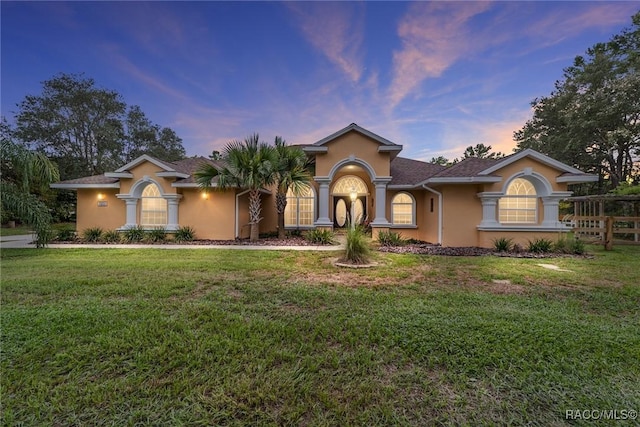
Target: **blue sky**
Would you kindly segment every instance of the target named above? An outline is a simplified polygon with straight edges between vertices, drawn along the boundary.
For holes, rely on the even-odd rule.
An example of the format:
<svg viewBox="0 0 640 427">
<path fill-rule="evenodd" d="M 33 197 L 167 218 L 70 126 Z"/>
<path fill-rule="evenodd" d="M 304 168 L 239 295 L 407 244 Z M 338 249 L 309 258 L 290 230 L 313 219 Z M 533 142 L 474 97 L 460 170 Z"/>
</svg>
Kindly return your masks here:
<svg viewBox="0 0 640 427">
<path fill-rule="evenodd" d="M 128 105 L 139 105 L 153 122 L 173 128 L 183 140 L 188 155 L 206 155 L 233 139 L 241 139 L 257 131 L 266 142 L 281 134 L 290 144 L 312 143 L 354 122 L 405 147 L 401 156 L 427 160 L 434 156 L 459 157 L 467 146 L 483 143 L 503 152 L 512 152 L 512 132 L 521 128 L 531 115 L 530 102 L 536 97 L 548 95 L 565 67 L 596 42 L 603 42 L 631 24 L 631 15 L 640 9 L 640 2 L 166 2 L 1 2 L 1 113 L 11 121 L 17 105 L 27 94 L 40 94 L 42 82 L 59 73 L 84 73 L 100 86 L 119 92 Z"/>
</svg>

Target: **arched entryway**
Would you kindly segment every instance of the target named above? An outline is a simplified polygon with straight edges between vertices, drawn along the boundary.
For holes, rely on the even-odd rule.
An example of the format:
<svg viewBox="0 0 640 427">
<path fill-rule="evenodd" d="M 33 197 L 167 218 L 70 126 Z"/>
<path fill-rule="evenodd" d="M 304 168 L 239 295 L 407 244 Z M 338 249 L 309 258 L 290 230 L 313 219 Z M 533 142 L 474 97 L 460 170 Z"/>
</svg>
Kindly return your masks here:
<svg viewBox="0 0 640 427">
<path fill-rule="evenodd" d="M 333 225 L 337 228 L 342 228 L 348 225 L 353 220 L 359 223 L 364 221 L 367 217 L 367 210 L 369 193 L 367 185 L 363 179 L 354 175 L 346 175 L 336 180 L 332 188 L 331 194 L 333 202 Z"/>
</svg>

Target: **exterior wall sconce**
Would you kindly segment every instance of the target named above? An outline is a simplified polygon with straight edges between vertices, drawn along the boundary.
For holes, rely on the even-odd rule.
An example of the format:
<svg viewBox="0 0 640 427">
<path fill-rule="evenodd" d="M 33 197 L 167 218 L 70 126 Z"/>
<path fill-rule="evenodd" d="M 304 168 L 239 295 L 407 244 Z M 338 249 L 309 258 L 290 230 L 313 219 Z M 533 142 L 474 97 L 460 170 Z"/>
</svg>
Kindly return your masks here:
<svg viewBox="0 0 640 427">
<path fill-rule="evenodd" d="M 97 198 L 100 202 L 101 201 L 105 199 L 105 195 L 102 193 L 98 193 Z"/>
<path fill-rule="evenodd" d="M 201 194 L 202 199 L 207 200 L 209 199 L 209 195 L 208 192 L 204 191 Z"/>
</svg>

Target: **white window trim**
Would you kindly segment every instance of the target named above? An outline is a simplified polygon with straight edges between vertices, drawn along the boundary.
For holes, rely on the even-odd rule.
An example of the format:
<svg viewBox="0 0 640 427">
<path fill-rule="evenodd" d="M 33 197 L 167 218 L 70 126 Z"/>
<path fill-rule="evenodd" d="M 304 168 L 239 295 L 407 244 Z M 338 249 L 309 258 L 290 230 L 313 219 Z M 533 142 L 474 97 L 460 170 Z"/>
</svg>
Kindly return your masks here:
<svg viewBox="0 0 640 427">
<path fill-rule="evenodd" d="M 408 192 L 399 192 L 394 194 L 391 200 L 390 208 L 391 212 L 391 223 L 390 228 L 417 228 L 416 222 L 416 201 L 412 194 Z M 394 212 L 394 199 L 398 196 L 403 194 L 409 196 L 411 200 L 411 223 L 405 224 L 395 223 Z M 402 203 L 402 205 L 406 205 L 406 203 Z"/>
<path fill-rule="evenodd" d="M 315 228 L 315 224 L 314 226 L 317 210 L 317 199 L 315 190 L 313 186 L 309 186 L 311 192 L 311 196 L 299 197 L 301 196 L 294 196 L 295 201 L 296 205 L 296 224 L 286 224 L 286 215 L 285 218 L 285 229 L 293 230 L 300 229 L 311 229 Z M 307 224 L 303 225 L 300 224 L 300 212 L 299 203 L 300 199 L 311 199 L 313 207 L 312 218 L 311 224 Z M 286 205 L 289 206 L 289 200 Z"/>
</svg>

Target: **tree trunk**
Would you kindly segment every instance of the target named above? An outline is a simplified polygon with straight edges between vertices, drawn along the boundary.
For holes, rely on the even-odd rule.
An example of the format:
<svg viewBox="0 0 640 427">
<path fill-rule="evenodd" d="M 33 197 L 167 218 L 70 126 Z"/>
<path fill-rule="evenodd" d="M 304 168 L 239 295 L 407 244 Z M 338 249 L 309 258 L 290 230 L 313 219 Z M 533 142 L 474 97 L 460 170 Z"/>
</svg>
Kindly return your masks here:
<svg viewBox="0 0 640 427">
<path fill-rule="evenodd" d="M 278 220 L 278 239 L 285 239 L 285 227 L 284 214 L 287 204 L 286 193 L 280 193 L 280 192 L 276 194 L 276 208 Z"/>
<path fill-rule="evenodd" d="M 250 231 L 250 241 L 254 242 L 258 240 L 259 236 L 259 223 L 262 218 L 260 218 L 261 209 L 260 194 L 260 190 L 251 190 L 249 193 L 249 209 Z"/>
</svg>

